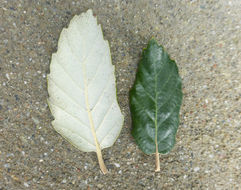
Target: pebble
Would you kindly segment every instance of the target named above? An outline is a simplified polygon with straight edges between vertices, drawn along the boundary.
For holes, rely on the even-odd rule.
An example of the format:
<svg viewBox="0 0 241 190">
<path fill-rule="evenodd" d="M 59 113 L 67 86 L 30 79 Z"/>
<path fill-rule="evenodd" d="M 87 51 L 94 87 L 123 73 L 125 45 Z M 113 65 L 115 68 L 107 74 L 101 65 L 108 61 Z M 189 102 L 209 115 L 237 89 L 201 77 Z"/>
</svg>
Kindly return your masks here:
<svg viewBox="0 0 241 190">
<path fill-rule="evenodd" d="M 38 118 L 32 116 L 32 119 L 37 126 L 40 122 Z"/>
<path fill-rule="evenodd" d="M 5 74 L 7 75 L 5 75 L 8 80 L 10 80 L 10 77 L 8 73 Z"/>
<path fill-rule="evenodd" d="M 118 168 L 120 167 L 120 164 L 116 163 L 113 164 Z"/>
<path fill-rule="evenodd" d="M 200 170 L 200 168 L 199 167 L 195 167 L 194 170 L 194 172 L 196 172 Z"/>
<path fill-rule="evenodd" d="M 24 182 L 24 186 L 27 187 L 29 187 L 29 184 L 26 182 Z"/>
</svg>

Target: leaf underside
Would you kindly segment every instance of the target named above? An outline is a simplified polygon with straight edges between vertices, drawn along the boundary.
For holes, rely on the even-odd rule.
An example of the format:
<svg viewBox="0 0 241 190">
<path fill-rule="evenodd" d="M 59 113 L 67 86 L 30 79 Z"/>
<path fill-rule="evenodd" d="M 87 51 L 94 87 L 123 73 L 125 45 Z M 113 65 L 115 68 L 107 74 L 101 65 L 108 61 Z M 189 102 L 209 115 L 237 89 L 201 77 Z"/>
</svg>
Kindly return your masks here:
<svg viewBox="0 0 241 190">
<path fill-rule="evenodd" d="M 91 10 L 73 18 L 70 23 L 68 29 L 64 28 L 61 33 L 58 44 L 58 51 L 52 55 L 50 70 L 48 77 L 48 87 L 49 97 L 48 102 L 52 113 L 55 119 L 52 123 L 57 132 L 58 132 L 76 147 L 85 152 L 98 151 L 97 148 L 102 149 L 112 146 L 119 134 L 121 130 L 123 122 L 123 115 L 122 115 L 116 99 L 116 89 L 114 71 L 114 67 L 111 62 L 110 50 L 108 42 L 104 40 L 101 28 L 93 14 Z"/>
<path fill-rule="evenodd" d="M 148 47 L 143 51 L 142 58 L 139 64 L 135 82 L 133 87 L 130 92 L 130 105 L 132 120 L 132 134 L 141 150 L 148 155 L 156 152 L 156 148 L 158 148 L 158 153 L 164 154 L 169 152 L 173 147 L 175 143 L 175 138 L 179 123 L 179 113 L 182 100 L 182 87 L 181 78 L 179 77 L 177 65 L 174 61 L 170 59 L 168 54 L 163 49 L 163 47 L 158 45 L 156 41 L 153 39 L 148 42 Z"/>
</svg>

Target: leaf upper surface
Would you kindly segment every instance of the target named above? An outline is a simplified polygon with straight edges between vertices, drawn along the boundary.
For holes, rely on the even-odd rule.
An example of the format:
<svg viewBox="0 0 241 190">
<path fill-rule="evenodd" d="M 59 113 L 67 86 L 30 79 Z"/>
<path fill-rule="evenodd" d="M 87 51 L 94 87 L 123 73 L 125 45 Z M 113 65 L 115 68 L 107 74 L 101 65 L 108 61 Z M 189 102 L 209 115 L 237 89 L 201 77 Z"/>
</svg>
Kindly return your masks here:
<svg viewBox="0 0 241 190">
<path fill-rule="evenodd" d="M 156 152 L 156 146 L 158 146 L 158 153 L 167 153 L 171 150 L 175 143 L 175 138 L 179 123 L 179 112 L 182 100 L 182 89 L 181 78 L 179 77 L 177 65 L 174 61 L 170 59 L 167 53 L 163 50 L 162 46 L 159 46 L 153 38 L 149 43 L 147 48 L 143 50 L 142 58 L 139 64 L 135 82 L 130 92 L 130 107 L 131 111 L 133 128 L 132 130 L 132 134 L 141 150 L 147 154 L 151 154 Z"/>
</svg>

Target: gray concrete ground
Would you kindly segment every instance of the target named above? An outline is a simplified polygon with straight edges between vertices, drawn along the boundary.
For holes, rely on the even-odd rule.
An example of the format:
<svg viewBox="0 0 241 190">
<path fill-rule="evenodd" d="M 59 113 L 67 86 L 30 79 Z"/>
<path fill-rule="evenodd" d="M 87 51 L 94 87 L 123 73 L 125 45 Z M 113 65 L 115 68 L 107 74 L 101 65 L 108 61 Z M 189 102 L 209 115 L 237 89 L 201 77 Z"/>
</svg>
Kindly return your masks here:
<svg viewBox="0 0 241 190">
<path fill-rule="evenodd" d="M 241 147 L 241 49 L 241 0 L 192 0 L 170 1 L 166 0 L 140 1 L 110 1 L 44 0 L 0 0 L 0 190 L 36 189 L 42 190 L 51 189 L 180 189 L 240 189 Z M 114 146 L 103 151 L 105 162 L 110 172 L 106 175 L 102 175 L 99 169 L 95 153 L 87 153 L 81 152 L 64 140 L 51 126 L 52 117 L 47 104 L 46 74 L 48 73 L 51 55 L 57 48 L 57 40 L 62 29 L 67 26 L 70 20 L 74 15 L 84 12 L 89 8 L 93 10 L 102 26 L 105 38 L 110 42 L 113 63 L 116 67 L 118 101 L 125 116 L 125 122 L 120 136 Z M 171 56 L 178 64 L 183 82 L 184 99 L 180 117 L 181 121 L 175 148 L 167 155 L 161 156 L 161 173 L 154 173 L 155 164 L 154 156 L 145 155 L 139 150 L 130 134 L 131 126 L 128 92 L 134 81 L 137 65 L 141 52 L 151 37 L 155 37 L 166 49 Z"/>
</svg>

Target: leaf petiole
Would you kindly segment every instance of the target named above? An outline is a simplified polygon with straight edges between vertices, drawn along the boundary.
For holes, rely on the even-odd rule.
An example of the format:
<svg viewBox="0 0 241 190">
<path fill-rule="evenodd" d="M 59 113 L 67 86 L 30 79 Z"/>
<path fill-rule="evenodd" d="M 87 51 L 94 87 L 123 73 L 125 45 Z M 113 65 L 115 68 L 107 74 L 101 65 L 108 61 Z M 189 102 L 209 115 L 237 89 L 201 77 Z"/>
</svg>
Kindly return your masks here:
<svg viewBox="0 0 241 190">
<path fill-rule="evenodd" d="M 159 172 L 160 170 L 160 165 L 159 154 L 158 149 L 156 146 L 156 151 L 155 155 L 156 159 L 156 167 L 155 172 Z"/>
<path fill-rule="evenodd" d="M 100 147 L 99 148 L 99 144 L 98 146 L 96 154 L 97 152 L 97 156 L 100 168 L 103 173 L 104 174 L 108 173 L 108 171 L 103 160 L 103 159 Z"/>
</svg>

